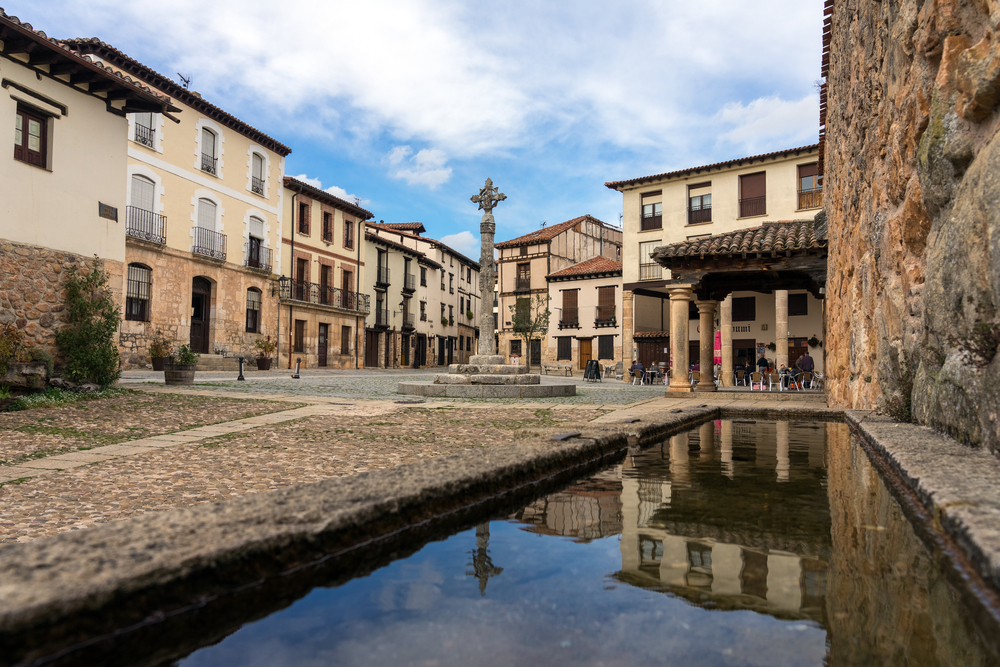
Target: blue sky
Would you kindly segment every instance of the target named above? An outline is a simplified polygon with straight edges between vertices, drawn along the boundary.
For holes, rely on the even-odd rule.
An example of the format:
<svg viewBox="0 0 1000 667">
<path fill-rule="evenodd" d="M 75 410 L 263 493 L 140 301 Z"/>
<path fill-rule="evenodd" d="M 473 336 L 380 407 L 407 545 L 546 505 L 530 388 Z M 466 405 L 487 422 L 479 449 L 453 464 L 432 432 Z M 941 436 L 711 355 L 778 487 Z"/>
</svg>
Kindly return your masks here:
<svg viewBox="0 0 1000 667">
<path fill-rule="evenodd" d="M 603 183 L 817 142 L 822 0 L 643 1 L 639 0 L 556 2 L 515 0 L 496 4 L 425 0 L 348 2 L 229 0 L 129 0 L 3 0 L 3 9 L 55 38 L 96 36 L 163 74 L 192 76 L 192 88 L 212 102 L 291 147 L 285 174 L 311 178 L 340 196 L 359 197 L 378 221 L 423 221 L 429 234 L 477 257 L 479 212 L 470 200 L 488 175 L 509 198 L 496 209 L 498 241 L 587 213 L 617 225 L 622 198 Z"/>
</svg>

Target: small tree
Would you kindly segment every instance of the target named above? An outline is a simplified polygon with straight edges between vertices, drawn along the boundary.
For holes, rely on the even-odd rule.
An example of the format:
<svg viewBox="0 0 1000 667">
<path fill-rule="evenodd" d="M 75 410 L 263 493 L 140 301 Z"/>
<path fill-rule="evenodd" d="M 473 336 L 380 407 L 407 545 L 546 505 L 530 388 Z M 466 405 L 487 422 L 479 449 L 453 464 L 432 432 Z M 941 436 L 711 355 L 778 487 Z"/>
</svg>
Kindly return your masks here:
<svg viewBox="0 0 1000 667">
<path fill-rule="evenodd" d="M 76 266 L 70 270 L 66 285 L 66 303 L 67 321 L 66 326 L 56 333 L 56 342 L 66 362 L 65 375 L 69 380 L 76 382 L 92 382 L 106 388 L 120 377 L 119 353 L 114 341 L 114 336 L 120 322 L 120 311 L 108 286 L 109 276 L 95 259 L 90 270 Z"/>
<path fill-rule="evenodd" d="M 530 341 L 544 336 L 548 331 L 550 312 L 548 304 L 549 298 L 547 294 L 536 294 L 534 298 L 524 297 L 517 299 L 515 305 L 509 306 L 512 316 L 511 324 L 514 334 L 525 341 L 525 356 L 527 360 L 526 364 L 530 370 Z"/>
</svg>

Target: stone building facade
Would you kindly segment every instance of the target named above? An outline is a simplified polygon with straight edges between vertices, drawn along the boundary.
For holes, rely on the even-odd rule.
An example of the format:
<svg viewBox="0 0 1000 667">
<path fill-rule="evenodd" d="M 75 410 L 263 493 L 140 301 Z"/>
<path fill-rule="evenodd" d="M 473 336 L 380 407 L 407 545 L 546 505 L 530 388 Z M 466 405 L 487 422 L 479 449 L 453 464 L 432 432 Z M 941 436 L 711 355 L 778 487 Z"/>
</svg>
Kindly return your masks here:
<svg viewBox="0 0 1000 667">
<path fill-rule="evenodd" d="M 995 1 L 965 0 L 846 3 L 840 0 L 826 3 L 831 17 L 829 56 L 825 62 L 825 183 L 830 235 L 827 336 L 830 404 L 863 409 L 882 407 L 899 418 L 912 419 L 945 432 L 963 442 L 1000 452 L 1000 215 L 1000 113 L 1000 8 Z"/>
<path fill-rule="evenodd" d="M 588 361 L 597 360 L 604 364 L 622 362 L 622 339 L 621 335 L 622 301 L 621 295 L 622 275 L 622 263 L 599 255 L 546 276 L 551 314 L 547 340 L 542 352 L 542 363 L 570 364 L 576 370 L 584 370 Z"/>
</svg>

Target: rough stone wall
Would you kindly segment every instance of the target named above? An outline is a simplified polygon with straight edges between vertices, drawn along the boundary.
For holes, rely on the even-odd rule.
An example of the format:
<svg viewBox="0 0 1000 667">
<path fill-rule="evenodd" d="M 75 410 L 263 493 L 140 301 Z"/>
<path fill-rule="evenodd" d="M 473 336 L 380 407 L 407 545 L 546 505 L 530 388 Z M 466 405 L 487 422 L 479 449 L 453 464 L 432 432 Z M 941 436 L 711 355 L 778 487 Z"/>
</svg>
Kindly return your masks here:
<svg viewBox="0 0 1000 667">
<path fill-rule="evenodd" d="M 1000 7 L 997 0 L 837 0 L 833 13 L 828 102 L 825 191 L 831 246 L 828 289 L 828 390 L 832 405 L 861 408 L 879 407 L 900 418 L 913 418 L 969 444 L 1000 451 L 1000 357 L 996 354 L 1000 335 L 1000 125 Z"/>
</svg>

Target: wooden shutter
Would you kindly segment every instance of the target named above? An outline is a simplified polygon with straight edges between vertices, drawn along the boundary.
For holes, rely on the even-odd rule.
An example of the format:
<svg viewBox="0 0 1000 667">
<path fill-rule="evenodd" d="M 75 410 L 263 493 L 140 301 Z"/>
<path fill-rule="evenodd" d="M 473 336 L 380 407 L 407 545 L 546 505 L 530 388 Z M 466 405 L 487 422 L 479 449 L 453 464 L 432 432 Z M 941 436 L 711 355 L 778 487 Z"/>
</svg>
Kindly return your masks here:
<svg viewBox="0 0 1000 667">
<path fill-rule="evenodd" d="M 563 292 L 563 309 L 576 309 L 578 306 L 578 298 L 579 290 L 567 290 Z"/>
<path fill-rule="evenodd" d="M 756 174 L 745 175 L 740 177 L 740 198 L 745 199 L 766 196 L 766 175 L 764 171 Z"/>
<path fill-rule="evenodd" d="M 598 290 L 599 303 L 598 305 L 602 307 L 609 306 L 613 307 L 615 304 L 615 286 L 608 286 L 606 287 L 599 287 Z"/>
</svg>

